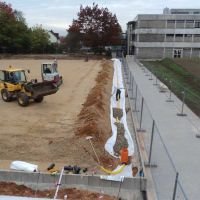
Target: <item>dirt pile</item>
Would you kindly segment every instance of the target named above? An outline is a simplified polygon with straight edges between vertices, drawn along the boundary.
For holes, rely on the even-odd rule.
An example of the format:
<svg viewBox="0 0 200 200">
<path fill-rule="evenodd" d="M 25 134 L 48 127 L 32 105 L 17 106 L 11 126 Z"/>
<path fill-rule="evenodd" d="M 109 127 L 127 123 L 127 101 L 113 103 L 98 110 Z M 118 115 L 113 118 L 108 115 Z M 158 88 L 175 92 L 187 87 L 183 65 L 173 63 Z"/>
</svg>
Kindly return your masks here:
<svg viewBox="0 0 200 200">
<path fill-rule="evenodd" d="M 85 191 L 86 190 L 81 190 L 74 188 L 69 188 L 67 189 L 63 189 L 59 190 L 57 198 L 62 199 L 63 199 L 65 195 L 67 195 L 67 199 L 70 200 L 75 200 L 79 199 L 84 200 L 89 200 L 98 199 L 100 198 L 106 200 L 116 200 L 117 198 L 106 195 L 93 192 Z M 18 185 L 14 183 L 12 183 L 0 182 L 0 194 L 3 195 L 17 196 L 30 197 L 35 197 L 35 191 L 23 185 Z M 36 197 L 41 198 L 39 197 L 49 198 L 53 198 L 55 193 L 55 190 L 46 190 L 42 191 L 37 191 L 36 196 Z"/>
<path fill-rule="evenodd" d="M 76 133 L 78 137 L 82 137 L 91 136 L 93 137 L 92 141 L 98 154 L 100 158 L 101 164 L 107 167 L 111 165 L 116 167 L 116 160 L 112 157 L 104 150 L 104 146 L 107 140 L 111 136 L 112 130 L 111 132 L 110 113 L 110 97 L 112 85 L 113 71 L 112 61 L 102 60 L 102 70 L 98 74 L 96 81 L 96 85 L 92 89 L 89 94 L 78 117 Z M 91 149 L 86 149 L 90 155 L 94 154 Z M 92 157 L 96 160 L 95 156 Z"/>
</svg>

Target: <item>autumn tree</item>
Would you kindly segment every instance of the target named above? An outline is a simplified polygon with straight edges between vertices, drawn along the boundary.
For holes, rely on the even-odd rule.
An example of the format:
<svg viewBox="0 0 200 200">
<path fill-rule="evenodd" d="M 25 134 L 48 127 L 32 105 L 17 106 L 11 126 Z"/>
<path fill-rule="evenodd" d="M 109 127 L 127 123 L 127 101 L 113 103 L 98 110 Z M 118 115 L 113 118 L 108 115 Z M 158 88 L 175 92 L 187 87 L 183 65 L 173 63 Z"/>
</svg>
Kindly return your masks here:
<svg viewBox="0 0 200 200">
<path fill-rule="evenodd" d="M 0 51 L 3 52 L 17 53 L 24 52 L 28 52 L 30 47 L 30 30 L 27 26 L 24 18 L 22 13 L 16 10 L 13 10 L 11 6 L 5 3 L 0 1 Z"/>
<path fill-rule="evenodd" d="M 68 32 L 68 41 L 70 41 L 73 45 L 73 41 L 75 41 L 75 46 L 77 46 L 77 43 L 82 44 L 85 46 L 94 48 L 99 47 L 97 48 L 103 47 L 109 45 L 116 45 L 120 44 L 121 30 L 121 28 L 118 22 L 116 15 L 111 13 L 107 8 L 99 8 L 98 4 L 93 3 L 92 7 L 88 6 L 84 7 L 81 4 L 80 9 L 78 13 L 78 18 L 73 20 L 72 25 L 69 27 Z"/>
</svg>

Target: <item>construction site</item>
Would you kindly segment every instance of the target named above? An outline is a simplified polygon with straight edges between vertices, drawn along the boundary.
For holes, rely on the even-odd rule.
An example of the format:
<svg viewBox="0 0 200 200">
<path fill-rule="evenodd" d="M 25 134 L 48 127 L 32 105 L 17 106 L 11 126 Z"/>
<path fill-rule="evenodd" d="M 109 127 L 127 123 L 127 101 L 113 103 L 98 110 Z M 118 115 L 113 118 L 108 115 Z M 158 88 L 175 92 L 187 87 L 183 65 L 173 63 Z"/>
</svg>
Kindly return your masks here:
<svg viewBox="0 0 200 200">
<path fill-rule="evenodd" d="M 121 64 L 119 60 L 110 60 L 102 59 L 98 60 L 92 59 L 88 61 L 79 59 L 75 60 L 71 59 L 65 60 L 60 59 L 56 61 L 56 67 L 62 79 L 62 84 L 57 85 L 57 91 L 42 98 L 42 102 L 37 102 L 34 98 L 34 89 L 27 105 L 21 105 L 19 98 L 21 93 L 29 94 L 26 90 L 26 84 L 35 88 L 45 88 L 40 84 L 50 82 L 44 80 L 44 74 L 43 69 L 46 64 L 55 62 L 51 60 L 31 59 L 2 59 L 0 62 L 2 71 L 6 71 L 5 73 L 12 71 L 29 71 L 25 74 L 26 78 L 26 82 L 20 83 L 11 83 L 1 77 L 1 81 L 4 85 L 1 91 L 7 90 L 9 94 L 13 93 L 10 88 L 9 84 L 17 85 L 21 85 L 20 93 L 11 98 L 8 94 L 6 99 L 2 91 L 2 100 L 0 101 L 1 111 L 1 130 L 0 135 L 1 139 L 0 148 L 1 187 L 0 194 L 6 195 L 53 198 L 57 187 L 56 183 L 60 178 L 63 183 L 58 191 L 58 198 L 64 198 L 64 194 L 68 195 L 69 199 L 78 199 L 77 195 L 82 195 L 81 199 L 99 199 L 89 197 L 95 195 L 105 199 L 117 199 L 125 195 L 127 199 L 131 198 L 135 195 L 138 199 L 142 197 L 141 188 L 140 178 L 144 176 L 138 152 L 134 153 L 134 147 L 133 140 L 135 140 L 131 114 L 123 81 Z M 138 184 L 136 191 L 133 191 L 126 195 L 124 191 L 128 191 L 131 187 L 128 183 L 123 186 L 124 178 L 137 178 L 129 181 Z M 109 188 L 104 188 L 101 181 L 105 181 L 111 184 L 120 184 Z M 70 183 L 64 176 L 77 179 L 76 184 Z M 80 183 L 83 177 L 91 179 L 91 183 Z M 48 176 L 51 180 L 48 182 L 39 179 L 43 176 Z M 81 188 L 98 192 L 93 194 L 92 192 L 82 191 L 77 192 Z M 13 174 L 11 179 L 7 175 L 8 181 L 4 177 L 4 173 Z M 38 179 L 36 182 L 32 176 L 38 175 Z M 94 182 L 96 178 L 100 178 L 99 179 L 98 184 Z M 145 179 L 142 187 L 145 188 Z M 25 86 L 25 92 L 21 89 Z M 75 193 L 73 187 L 77 187 Z M 128 128 L 129 123 L 131 134 Z M 28 177 L 27 181 L 23 176 Z M 41 90 L 37 89 L 35 93 Z M 70 185 L 73 186 L 70 190 Z"/>
<path fill-rule="evenodd" d="M 199 187 L 200 183 L 199 163 L 200 141 L 200 20 L 200 9 L 174 9 L 164 8 L 163 14 L 149 14 L 160 10 L 155 6 L 152 10 L 152 2 L 141 2 L 141 6 L 135 2 L 102 2 L 57 0 L 33 1 L 0 0 L 0 186 L 0 200 L 45 200 L 49 199 L 82 200 L 198 200 L 200 195 Z M 121 14 L 119 23 L 116 13 Z M 131 16 L 132 21 L 127 22 Z"/>
<path fill-rule="evenodd" d="M 190 162 L 194 170 L 198 168 L 198 164 L 190 154 L 197 155 L 199 132 L 199 117 L 194 113 L 198 113 L 198 98 L 188 90 L 184 90 L 189 98 L 192 94 L 193 104 L 187 102 L 180 86 L 174 90 L 177 83 L 173 82 L 173 89 L 170 81 L 174 75 L 170 71 L 167 79 L 154 71 L 153 65 L 163 64 L 162 70 L 168 60 L 152 62 L 141 62 L 132 56 L 120 57 L 122 58 L 102 59 L 91 58 L 87 59 L 62 58 L 55 60 L 51 58 L 45 59 L 22 58 L 14 59 L 1 59 L 1 80 L 0 84 L 2 99 L 0 103 L 1 108 L 0 179 L 0 199 L 104 199 L 108 200 L 121 199 L 127 200 L 164 199 L 196 199 L 200 192 L 190 185 L 198 185 L 199 179 L 195 179 L 195 174 L 190 170 Z M 185 163 L 184 159 L 180 159 L 183 153 L 182 147 L 187 139 L 190 143 L 189 151 L 184 151 L 184 155 L 188 155 L 189 163 Z M 188 74 L 185 68 L 178 65 L 175 76 L 179 77 L 178 72 Z M 16 73 L 15 82 L 12 78 Z"/>
</svg>

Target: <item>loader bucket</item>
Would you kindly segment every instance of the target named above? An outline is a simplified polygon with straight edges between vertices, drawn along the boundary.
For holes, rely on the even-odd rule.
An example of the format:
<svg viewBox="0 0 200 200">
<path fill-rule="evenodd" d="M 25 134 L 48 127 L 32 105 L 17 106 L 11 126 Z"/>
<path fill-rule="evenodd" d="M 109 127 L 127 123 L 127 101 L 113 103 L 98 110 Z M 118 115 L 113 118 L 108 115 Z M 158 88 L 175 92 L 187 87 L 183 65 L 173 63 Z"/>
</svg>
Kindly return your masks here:
<svg viewBox="0 0 200 200">
<path fill-rule="evenodd" d="M 51 82 L 38 82 L 40 83 L 35 83 L 26 85 L 26 90 L 32 93 L 32 96 L 34 99 L 38 97 L 39 96 L 45 96 L 53 94 L 57 92 L 58 91 L 58 87 L 54 84 Z"/>
</svg>

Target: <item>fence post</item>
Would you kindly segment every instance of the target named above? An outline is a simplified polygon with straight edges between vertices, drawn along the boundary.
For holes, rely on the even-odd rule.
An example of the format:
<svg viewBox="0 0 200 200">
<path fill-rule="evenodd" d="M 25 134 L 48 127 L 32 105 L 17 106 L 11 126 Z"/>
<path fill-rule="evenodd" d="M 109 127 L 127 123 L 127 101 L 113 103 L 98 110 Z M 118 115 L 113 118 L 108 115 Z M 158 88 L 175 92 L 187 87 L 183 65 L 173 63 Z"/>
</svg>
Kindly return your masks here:
<svg viewBox="0 0 200 200">
<path fill-rule="evenodd" d="M 145 164 L 146 167 L 157 167 L 157 166 L 154 162 L 153 165 L 151 161 L 152 153 L 153 144 L 154 136 L 155 122 L 155 120 L 153 120 L 152 127 L 151 136 L 150 147 L 148 160 Z"/>
<path fill-rule="evenodd" d="M 127 77 L 126 82 L 128 85 L 129 81 L 129 69 L 127 65 Z"/>
<path fill-rule="evenodd" d="M 170 79 L 170 91 L 169 98 L 165 101 L 168 102 L 174 102 L 174 99 L 173 101 L 171 97 L 172 95 L 172 81 Z"/>
<path fill-rule="evenodd" d="M 131 95 L 130 99 L 132 100 L 136 98 L 133 97 L 133 91 L 134 87 L 133 89 L 134 78 L 132 74 L 132 78 L 131 89 Z"/>
<path fill-rule="evenodd" d="M 150 76 L 149 71 L 147 68 L 145 76 Z"/>
<path fill-rule="evenodd" d="M 129 71 L 128 73 L 127 84 L 129 84 L 131 80 L 130 81 L 131 77 L 131 73 L 129 68 L 128 72 Z"/>
<path fill-rule="evenodd" d="M 177 189 L 178 179 L 179 173 L 177 171 L 176 175 L 174 187 L 172 200 L 175 200 L 176 198 L 176 193 Z"/>
<path fill-rule="evenodd" d="M 150 72 L 151 72 L 149 80 L 152 81 L 153 79 L 152 70 L 152 66 Z"/>
<path fill-rule="evenodd" d="M 141 109 L 140 120 L 139 124 L 140 122 L 139 129 L 136 130 L 139 132 L 144 132 L 146 131 L 142 129 L 142 125 L 143 113 L 143 109 L 144 99 L 142 96 Z"/>
<path fill-rule="evenodd" d="M 178 113 L 177 116 L 187 116 L 187 114 L 183 113 L 185 102 L 185 91 L 182 91 L 182 98 L 183 96 L 182 100 L 182 104 L 181 113 Z"/>
<path fill-rule="evenodd" d="M 129 89 L 127 90 L 131 91 L 132 87 L 132 75 L 130 71 L 130 80 Z"/>
<path fill-rule="evenodd" d="M 138 112 L 137 109 L 137 97 L 138 87 L 136 83 L 136 94 L 134 100 L 135 98 L 134 111 L 132 112 Z"/>
<path fill-rule="evenodd" d="M 151 160 L 152 150 L 153 140 L 154 134 L 155 120 L 153 120 L 152 128 L 151 137 L 150 150 L 149 154 L 149 158 L 148 163 L 150 167 L 151 164 Z"/>
<path fill-rule="evenodd" d="M 158 85 L 158 81 L 157 74 L 155 71 L 155 76 L 156 80 L 154 84 L 153 85 L 157 86 Z"/>
</svg>

